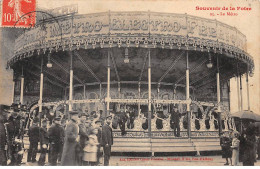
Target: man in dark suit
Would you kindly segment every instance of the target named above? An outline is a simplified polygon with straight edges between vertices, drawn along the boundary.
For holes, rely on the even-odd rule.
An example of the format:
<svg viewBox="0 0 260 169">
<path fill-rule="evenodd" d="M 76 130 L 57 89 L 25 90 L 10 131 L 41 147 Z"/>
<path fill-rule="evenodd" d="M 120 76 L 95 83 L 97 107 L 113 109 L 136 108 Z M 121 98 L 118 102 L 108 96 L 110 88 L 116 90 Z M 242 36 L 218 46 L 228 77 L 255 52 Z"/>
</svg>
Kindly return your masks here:
<svg viewBox="0 0 260 169">
<path fill-rule="evenodd" d="M 172 112 L 171 110 L 170 115 L 171 113 L 170 124 L 172 128 L 173 126 L 174 132 L 175 137 L 180 137 L 180 124 L 179 126 L 181 114 L 178 110 L 177 106 L 174 106 Z M 176 132 L 177 130 L 177 134 Z"/>
<path fill-rule="evenodd" d="M 10 115 L 10 113 L 8 111 L 9 107 L 6 105 L 0 105 L 0 166 L 6 166 L 7 164 L 7 160 L 9 155 L 8 152 L 8 142 L 7 138 L 8 136 L 7 129 L 5 123 L 9 117 Z M 6 155 L 8 154 L 8 156 Z"/>
<path fill-rule="evenodd" d="M 65 135 L 63 127 L 61 125 L 61 121 L 60 117 L 56 117 L 53 122 L 54 124 L 50 127 L 48 131 L 50 147 L 49 152 L 50 157 L 50 161 L 49 162 L 51 166 L 56 166 L 59 155 L 61 155 L 63 147 L 64 139 Z"/>
<path fill-rule="evenodd" d="M 49 141 L 49 137 L 47 131 L 47 120 L 45 119 L 43 120 L 42 121 L 42 127 L 40 129 L 40 140 L 41 150 L 41 154 L 39 158 L 38 164 L 41 166 L 44 166 L 45 165 L 46 157 L 47 150 Z"/>
<path fill-rule="evenodd" d="M 112 128 L 111 129 L 110 125 L 112 121 L 112 116 L 110 115 L 106 117 L 105 123 L 102 128 L 101 137 L 101 145 L 103 146 L 104 156 L 104 166 L 108 166 L 109 164 L 110 157 L 111 153 L 111 146 L 113 145 L 113 141 Z"/>
<path fill-rule="evenodd" d="M 119 121 L 118 122 L 121 132 L 122 137 L 124 134 L 125 136 L 127 132 L 125 130 L 125 126 L 128 118 L 126 112 L 122 110 L 121 109 L 119 116 Z"/>
<path fill-rule="evenodd" d="M 40 137 L 40 129 L 38 125 L 39 125 L 39 120 L 36 116 L 33 120 L 33 124 L 32 125 L 29 129 L 28 135 L 29 137 L 30 144 L 28 152 L 27 161 L 28 162 L 36 162 L 36 156 L 38 149 L 38 144 Z"/>
</svg>

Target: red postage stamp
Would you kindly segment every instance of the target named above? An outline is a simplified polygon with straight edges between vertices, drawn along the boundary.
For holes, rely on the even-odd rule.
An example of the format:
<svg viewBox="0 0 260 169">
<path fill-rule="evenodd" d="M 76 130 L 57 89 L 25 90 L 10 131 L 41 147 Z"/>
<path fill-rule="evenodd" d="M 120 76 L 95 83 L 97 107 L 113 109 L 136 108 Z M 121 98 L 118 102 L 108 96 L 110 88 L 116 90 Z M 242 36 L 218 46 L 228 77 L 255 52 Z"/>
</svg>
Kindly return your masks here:
<svg viewBox="0 0 260 169">
<path fill-rule="evenodd" d="M 36 11 L 36 0 L 3 0 L 2 5 L 2 26 L 5 27 L 32 27 L 35 25 L 36 17 L 35 9 Z"/>
</svg>

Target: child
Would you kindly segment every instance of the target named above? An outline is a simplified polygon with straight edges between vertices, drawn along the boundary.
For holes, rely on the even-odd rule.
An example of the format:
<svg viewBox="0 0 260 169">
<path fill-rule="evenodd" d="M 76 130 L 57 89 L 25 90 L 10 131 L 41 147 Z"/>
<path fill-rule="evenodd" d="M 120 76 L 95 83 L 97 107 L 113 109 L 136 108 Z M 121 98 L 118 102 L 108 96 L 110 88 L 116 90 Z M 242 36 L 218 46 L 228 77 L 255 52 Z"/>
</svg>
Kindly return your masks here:
<svg viewBox="0 0 260 169">
<path fill-rule="evenodd" d="M 90 136 L 89 134 L 89 138 L 88 142 L 84 148 L 84 151 L 83 160 L 85 164 L 89 164 L 89 165 L 93 166 L 97 164 L 97 157 L 98 145 L 99 145 L 97 137 L 98 131 L 97 127 L 96 129 L 95 127 L 91 132 Z"/>
<path fill-rule="evenodd" d="M 232 166 L 236 166 L 238 165 L 239 155 L 239 145 L 240 141 L 238 140 L 239 134 L 240 133 L 236 132 L 234 134 L 234 138 L 232 140 L 232 147 L 231 145 L 232 151 Z"/>
</svg>

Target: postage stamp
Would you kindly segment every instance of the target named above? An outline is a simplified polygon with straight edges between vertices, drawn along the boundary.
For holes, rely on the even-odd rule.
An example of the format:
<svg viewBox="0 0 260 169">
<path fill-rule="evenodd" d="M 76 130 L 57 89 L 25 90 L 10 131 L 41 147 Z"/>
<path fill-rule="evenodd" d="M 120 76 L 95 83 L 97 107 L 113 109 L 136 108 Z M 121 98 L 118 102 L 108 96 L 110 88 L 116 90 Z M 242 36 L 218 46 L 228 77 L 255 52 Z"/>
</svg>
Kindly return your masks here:
<svg viewBox="0 0 260 169">
<path fill-rule="evenodd" d="M 32 27 L 35 25 L 36 19 L 36 15 L 34 11 L 36 10 L 36 0 L 3 0 L 2 5 L 2 21 L 1 26 L 4 27 L 23 27 L 25 28 Z"/>
</svg>

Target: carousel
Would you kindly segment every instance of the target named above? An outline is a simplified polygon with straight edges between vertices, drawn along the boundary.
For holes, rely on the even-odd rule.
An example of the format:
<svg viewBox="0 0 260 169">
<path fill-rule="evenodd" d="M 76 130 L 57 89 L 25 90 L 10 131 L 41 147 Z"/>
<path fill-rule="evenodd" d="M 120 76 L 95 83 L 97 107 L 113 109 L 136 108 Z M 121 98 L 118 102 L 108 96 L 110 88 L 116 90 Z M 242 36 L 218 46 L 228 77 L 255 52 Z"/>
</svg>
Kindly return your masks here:
<svg viewBox="0 0 260 169">
<path fill-rule="evenodd" d="M 158 152 L 219 150 L 219 133 L 228 131 L 230 129 L 237 130 L 234 120 L 230 115 L 230 84 L 229 80 L 234 77 L 240 77 L 244 74 L 248 75 L 253 73 L 254 67 L 254 60 L 246 51 L 246 37 L 236 28 L 215 20 L 202 18 L 186 14 L 160 13 L 148 11 L 142 12 L 117 12 L 109 11 L 107 12 L 81 15 L 74 13 L 56 17 L 52 17 L 44 13 L 40 14 L 45 19 L 38 19 L 35 26 L 22 32 L 15 41 L 14 55 L 7 63 L 7 67 L 13 70 L 13 103 L 27 104 L 31 112 L 36 109 L 40 114 L 51 109 L 62 114 L 67 117 L 69 111 L 76 110 L 82 113 L 96 114 L 94 121 L 110 114 L 114 116 L 113 127 L 113 134 L 115 138 L 115 144 L 111 151 L 145 151 Z M 181 114 L 180 121 L 180 137 L 175 136 L 170 121 L 170 113 L 174 105 Z M 126 112 L 129 118 L 126 122 L 126 134 L 122 135 L 119 127 L 116 121 L 118 112 Z"/>
</svg>

